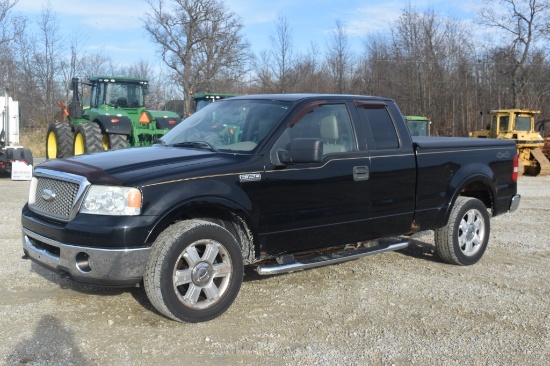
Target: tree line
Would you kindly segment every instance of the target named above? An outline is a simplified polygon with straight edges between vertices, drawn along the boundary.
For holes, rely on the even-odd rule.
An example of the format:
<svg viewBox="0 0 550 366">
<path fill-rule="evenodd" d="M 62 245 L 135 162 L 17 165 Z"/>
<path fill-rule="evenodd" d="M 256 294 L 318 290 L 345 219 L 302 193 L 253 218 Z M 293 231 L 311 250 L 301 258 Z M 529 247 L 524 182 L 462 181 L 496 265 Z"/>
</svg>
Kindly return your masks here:
<svg viewBox="0 0 550 366">
<path fill-rule="evenodd" d="M 550 67 L 547 50 L 550 33 L 550 2 L 540 0 L 486 0 L 476 19 L 469 23 L 438 14 L 431 9 L 421 10 L 409 4 L 386 33 L 373 33 L 364 37 L 359 52 L 352 48 L 345 20 L 335 18 L 334 27 L 322 45 L 312 42 L 307 50 L 297 48 L 294 42 L 292 25 L 283 14 L 279 15 L 268 38 L 266 49 L 254 54 L 243 32 L 243 20 L 228 8 L 222 0 L 144 0 L 149 7 L 142 20 L 144 29 L 156 46 L 158 58 L 163 67 L 158 69 L 142 59 L 129 66 L 118 65 L 104 52 L 84 53 L 85 36 L 79 32 L 68 37 L 60 33 L 59 23 L 48 3 L 44 6 L 39 19 L 31 20 L 18 15 L 15 10 L 19 0 L 0 0 L 0 87 L 8 87 L 12 96 L 19 101 L 22 128 L 45 128 L 48 123 L 63 118 L 57 105 L 57 100 L 67 103 L 70 98 L 70 78 L 98 75 L 114 75 L 146 78 L 151 80 L 147 106 L 156 110 L 172 99 L 184 99 L 184 114 L 192 113 L 191 94 L 205 91 L 242 94 L 265 93 L 341 93 L 385 96 L 396 100 L 404 115 L 422 115 L 433 119 L 433 134 L 445 136 L 466 136 L 469 131 L 480 129 L 488 121 L 487 112 L 493 109 L 516 108 L 541 110 L 541 117 L 550 117 Z M 32 21 L 37 22 L 38 31 L 30 33 L 28 25 Z"/>
</svg>

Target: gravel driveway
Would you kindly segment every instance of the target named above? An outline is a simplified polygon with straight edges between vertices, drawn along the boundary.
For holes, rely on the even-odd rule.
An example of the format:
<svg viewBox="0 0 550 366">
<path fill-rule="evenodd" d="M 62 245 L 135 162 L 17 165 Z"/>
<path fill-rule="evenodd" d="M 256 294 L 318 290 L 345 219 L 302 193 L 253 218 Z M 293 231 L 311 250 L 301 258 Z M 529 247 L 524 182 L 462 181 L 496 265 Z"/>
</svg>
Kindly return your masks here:
<svg viewBox="0 0 550 366">
<path fill-rule="evenodd" d="M 433 232 L 414 237 L 408 249 L 327 267 L 278 276 L 262 277 L 248 272 L 237 300 L 225 314 L 210 322 L 198 324 L 175 323 L 155 313 L 141 288 L 125 289 L 103 289 L 76 284 L 21 258 L 20 210 L 26 200 L 29 183 L 0 178 L 0 220 L 2 253 L 0 257 L 0 363 L 8 365 L 146 365 L 150 364 L 291 365 L 528 365 L 550 365 L 550 177 L 520 177 L 519 186 L 522 202 L 518 211 L 493 219 L 489 248 L 477 266 L 461 267 L 442 263 L 433 253 Z"/>
</svg>

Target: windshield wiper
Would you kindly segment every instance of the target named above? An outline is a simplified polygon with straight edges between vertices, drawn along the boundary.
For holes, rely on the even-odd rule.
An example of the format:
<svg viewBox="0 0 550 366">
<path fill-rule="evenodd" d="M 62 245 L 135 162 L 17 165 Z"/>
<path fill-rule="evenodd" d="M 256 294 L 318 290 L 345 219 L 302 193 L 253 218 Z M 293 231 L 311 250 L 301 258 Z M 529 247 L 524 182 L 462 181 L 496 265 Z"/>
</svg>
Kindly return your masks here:
<svg viewBox="0 0 550 366">
<path fill-rule="evenodd" d="M 189 147 L 203 149 L 207 149 L 211 151 L 216 152 L 218 151 L 215 147 L 208 143 L 204 141 L 185 141 L 187 142 L 182 142 L 173 144 L 172 146 L 177 147 Z"/>
</svg>

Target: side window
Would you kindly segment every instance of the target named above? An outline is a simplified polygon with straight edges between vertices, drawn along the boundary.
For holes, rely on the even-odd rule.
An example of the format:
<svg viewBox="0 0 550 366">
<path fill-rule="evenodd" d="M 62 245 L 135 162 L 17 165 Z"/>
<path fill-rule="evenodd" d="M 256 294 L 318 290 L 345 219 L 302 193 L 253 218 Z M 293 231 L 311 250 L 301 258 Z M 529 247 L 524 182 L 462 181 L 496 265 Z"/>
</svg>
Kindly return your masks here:
<svg viewBox="0 0 550 366">
<path fill-rule="evenodd" d="M 94 99 L 94 107 L 100 107 L 98 106 L 105 103 L 104 99 L 105 91 L 105 83 L 97 83 L 97 90 L 96 95 L 95 93 L 93 97 Z"/>
<path fill-rule="evenodd" d="M 509 127 L 509 116 L 502 116 L 504 117 L 500 117 L 500 131 L 507 131 Z"/>
<path fill-rule="evenodd" d="M 394 149 L 399 148 L 399 141 L 393 121 L 391 118 L 389 113 L 386 108 L 370 108 L 359 108 L 359 112 L 362 113 L 368 122 L 374 142 L 374 150 Z"/>
<path fill-rule="evenodd" d="M 289 141 L 296 138 L 310 138 L 321 139 L 323 143 L 323 155 L 335 153 L 357 151 L 357 147 L 355 135 L 347 108 L 345 104 L 325 104 L 315 109 L 303 117 L 293 126 L 287 129 L 280 139 L 285 139 Z M 277 145 L 280 145 L 278 140 Z"/>
</svg>

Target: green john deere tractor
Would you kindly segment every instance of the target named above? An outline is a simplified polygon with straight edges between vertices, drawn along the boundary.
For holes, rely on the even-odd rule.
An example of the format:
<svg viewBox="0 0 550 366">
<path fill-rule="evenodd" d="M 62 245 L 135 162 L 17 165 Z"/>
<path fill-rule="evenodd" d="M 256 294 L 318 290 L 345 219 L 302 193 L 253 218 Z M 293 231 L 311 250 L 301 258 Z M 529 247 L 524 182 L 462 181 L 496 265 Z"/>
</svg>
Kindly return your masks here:
<svg viewBox="0 0 550 366">
<path fill-rule="evenodd" d="M 86 105 L 82 105 L 78 78 L 73 78 L 71 86 L 73 96 L 68 106 L 58 103 L 68 118 L 68 122 L 54 122 L 49 124 L 46 139 L 46 150 L 47 158 L 61 158 L 104 150 L 119 149 L 131 146 L 150 146 L 182 120 L 175 112 L 146 110 L 144 98 L 148 91 L 148 81 L 140 78 L 97 76 L 89 78 L 87 83 L 80 83 L 90 87 L 89 94 L 89 101 Z"/>
</svg>

